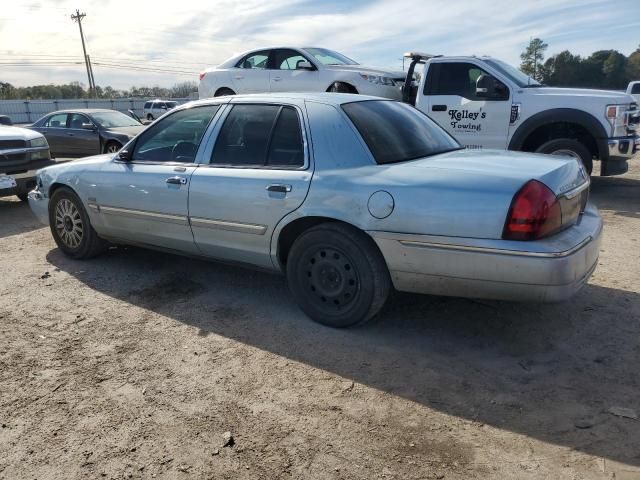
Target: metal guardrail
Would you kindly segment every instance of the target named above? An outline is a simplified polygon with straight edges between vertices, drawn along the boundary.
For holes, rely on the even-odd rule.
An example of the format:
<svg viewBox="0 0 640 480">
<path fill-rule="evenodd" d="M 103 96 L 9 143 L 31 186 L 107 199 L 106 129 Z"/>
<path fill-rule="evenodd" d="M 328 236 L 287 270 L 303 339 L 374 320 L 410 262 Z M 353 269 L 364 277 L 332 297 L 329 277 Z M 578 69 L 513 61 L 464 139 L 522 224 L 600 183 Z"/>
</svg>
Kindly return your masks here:
<svg viewBox="0 0 640 480">
<path fill-rule="evenodd" d="M 138 116 L 143 117 L 143 107 L 146 102 L 156 98 L 102 99 L 66 99 L 44 100 L 0 100 L 0 115 L 8 115 L 14 124 L 18 124 L 33 123 L 44 115 L 59 110 L 83 108 L 103 108 L 116 110 L 125 113 L 130 109 L 134 111 Z M 179 99 L 170 99 L 180 104 L 185 103 L 192 100 L 188 98 L 183 98 Z"/>
</svg>

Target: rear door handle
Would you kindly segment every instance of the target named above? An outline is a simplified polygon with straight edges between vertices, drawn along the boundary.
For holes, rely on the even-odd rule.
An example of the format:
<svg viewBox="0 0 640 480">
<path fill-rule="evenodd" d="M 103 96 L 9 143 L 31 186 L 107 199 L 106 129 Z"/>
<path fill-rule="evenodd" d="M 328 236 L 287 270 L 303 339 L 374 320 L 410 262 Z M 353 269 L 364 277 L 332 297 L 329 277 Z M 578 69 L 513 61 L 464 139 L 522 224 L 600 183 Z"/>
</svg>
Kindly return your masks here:
<svg viewBox="0 0 640 480">
<path fill-rule="evenodd" d="M 184 185 L 187 183 L 187 179 L 183 177 L 177 176 L 173 176 L 175 177 L 170 177 L 166 179 L 166 183 L 169 184 Z"/>
<path fill-rule="evenodd" d="M 433 105 L 432 107 L 432 111 L 445 111 L 447 110 L 447 106 L 445 105 Z"/>
<path fill-rule="evenodd" d="M 274 77 L 272 80 L 276 82 L 281 81 L 281 77 Z"/>
<path fill-rule="evenodd" d="M 233 79 L 240 80 L 244 78 L 245 77 L 238 75 L 233 77 L 235 78 Z"/>
<path fill-rule="evenodd" d="M 292 191 L 292 187 L 291 185 L 279 184 L 271 184 L 266 187 L 266 190 L 270 192 L 284 193 L 288 193 Z"/>
</svg>

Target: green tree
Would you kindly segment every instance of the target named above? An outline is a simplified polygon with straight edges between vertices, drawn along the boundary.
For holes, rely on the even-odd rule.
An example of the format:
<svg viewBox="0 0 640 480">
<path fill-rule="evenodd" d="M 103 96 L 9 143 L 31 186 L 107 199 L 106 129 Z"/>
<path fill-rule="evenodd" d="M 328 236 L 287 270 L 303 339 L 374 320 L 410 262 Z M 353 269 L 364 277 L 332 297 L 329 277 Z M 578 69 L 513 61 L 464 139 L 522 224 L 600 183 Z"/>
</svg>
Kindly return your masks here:
<svg viewBox="0 0 640 480">
<path fill-rule="evenodd" d="M 629 81 L 640 80 L 640 46 L 627 58 L 626 67 L 626 79 Z"/>
<path fill-rule="evenodd" d="M 544 58 L 544 54 L 549 45 L 539 38 L 533 38 L 520 56 L 522 61 L 520 68 L 523 72 L 529 75 L 536 80 L 542 80 L 542 75 L 538 67 L 541 65 Z"/>
</svg>

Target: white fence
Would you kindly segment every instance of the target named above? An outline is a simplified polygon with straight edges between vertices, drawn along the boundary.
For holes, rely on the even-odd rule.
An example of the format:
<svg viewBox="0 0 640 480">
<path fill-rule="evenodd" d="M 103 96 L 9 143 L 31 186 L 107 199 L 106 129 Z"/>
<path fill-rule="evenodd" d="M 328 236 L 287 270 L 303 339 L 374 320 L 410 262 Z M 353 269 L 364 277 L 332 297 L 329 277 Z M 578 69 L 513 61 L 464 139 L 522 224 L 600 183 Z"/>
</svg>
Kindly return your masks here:
<svg viewBox="0 0 640 480">
<path fill-rule="evenodd" d="M 8 115 L 14 124 L 33 123 L 45 114 L 59 110 L 85 108 L 101 108 L 117 110 L 125 113 L 129 110 L 132 110 L 141 117 L 143 116 L 143 107 L 145 103 L 153 98 L 132 98 L 128 99 L 71 99 L 49 100 L 0 100 L 0 115 Z M 180 104 L 190 101 L 187 97 L 180 99 L 171 99 L 171 101 L 175 101 Z"/>
</svg>

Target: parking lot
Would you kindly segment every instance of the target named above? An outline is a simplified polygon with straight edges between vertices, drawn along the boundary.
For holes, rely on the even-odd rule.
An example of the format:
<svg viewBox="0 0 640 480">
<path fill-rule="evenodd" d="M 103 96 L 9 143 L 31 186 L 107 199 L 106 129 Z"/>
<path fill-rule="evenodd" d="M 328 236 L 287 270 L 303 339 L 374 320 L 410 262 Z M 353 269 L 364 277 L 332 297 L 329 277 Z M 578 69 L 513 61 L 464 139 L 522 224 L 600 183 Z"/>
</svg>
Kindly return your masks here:
<svg viewBox="0 0 640 480">
<path fill-rule="evenodd" d="M 48 229 L 39 225 L 27 206 L 10 197 L 0 201 L 0 479 L 65 478 L 305 478 L 348 479 L 503 478 L 640 479 L 640 422 L 632 413 L 640 413 L 640 158 L 635 157 L 626 176 L 593 179 L 592 198 L 605 219 L 605 232 L 599 266 L 589 285 L 570 302 L 556 305 L 516 304 L 396 294 L 375 323 L 351 330 L 332 330 L 309 321 L 292 302 L 282 277 L 135 248 L 114 248 L 101 257 L 81 263 L 60 254 Z"/>
</svg>

